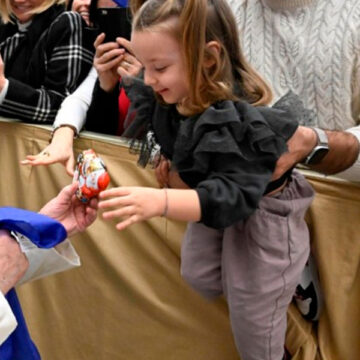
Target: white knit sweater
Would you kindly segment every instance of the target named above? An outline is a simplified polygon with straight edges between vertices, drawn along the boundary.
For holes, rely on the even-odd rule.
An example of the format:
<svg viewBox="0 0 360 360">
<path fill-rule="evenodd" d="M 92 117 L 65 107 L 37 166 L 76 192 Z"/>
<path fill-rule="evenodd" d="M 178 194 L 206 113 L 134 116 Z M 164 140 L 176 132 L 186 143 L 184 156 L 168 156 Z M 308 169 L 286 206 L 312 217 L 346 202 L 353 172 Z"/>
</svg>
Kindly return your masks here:
<svg viewBox="0 0 360 360">
<path fill-rule="evenodd" d="M 290 90 L 299 95 L 304 102 L 305 106 L 317 112 L 317 126 L 326 129 L 348 129 L 360 139 L 360 79 L 360 0 L 227 0 L 235 15 L 239 28 L 243 50 L 248 60 L 267 81 L 272 86 L 275 96 L 275 100 Z M 360 182 L 360 161 L 343 177 Z"/>
</svg>

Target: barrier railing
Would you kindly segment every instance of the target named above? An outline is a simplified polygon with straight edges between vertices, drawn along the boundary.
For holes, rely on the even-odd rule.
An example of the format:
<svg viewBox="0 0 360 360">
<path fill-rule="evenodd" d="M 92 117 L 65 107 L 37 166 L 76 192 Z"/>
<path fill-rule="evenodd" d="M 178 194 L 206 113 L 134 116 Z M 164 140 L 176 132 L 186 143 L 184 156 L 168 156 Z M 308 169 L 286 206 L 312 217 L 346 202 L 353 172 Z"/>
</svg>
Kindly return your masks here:
<svg viewBox="0 0 360 360">
<path fill-rule="evenodd" d="M 100 216 L 86 232 L 74 237 L 72 241 L 83 261 L 80 268 L 20 286 L 18 291 L 33 338 L 40 350 L 44 360 L 98 360 L 119 359 L 134 360 L 191 359 L 202 360 L 239 359 L 232 338 L 225 300 L 207 302 L 190 289 L 182 280 L 179 273 L 181 239 L 185 224 L 160 218 L 137 224 L 122 232 L 116 230 L 113 222 L 105 222 Z M 342 182 L 308 173 L 308 177 L 318 194 L 308 214 L 313 246 L 325 295 L 325 310 L 316 326 L 304 320 L 293 305 L 290 309 L 287 343 L 294 360 L 337 359 L 360 359 L 358 340 L 360 332 L 358 301 L 360 293 L 360 237 L 357 230 L 360 216 L 360 188 L 353 184 Z M 2 120 L 0 124 L 0 162 L 1 166 L 0 205 L 21 207 L 36 211 L 71 180 L 61 164 L 33 168 L 18 164 L 26 155 L 37 153 L 47 145 L 50 137 L 50 128 Z M 75 142 L 75 152 L 92 147 L 104 160 L 108 167 L 112 186 L 130 185 L 157 186 L 152 170 L 140 169 L 136 164 L 136 156 L 130 154 L 125 139 L 98 135 L 84 132 Z"/>
</svg>

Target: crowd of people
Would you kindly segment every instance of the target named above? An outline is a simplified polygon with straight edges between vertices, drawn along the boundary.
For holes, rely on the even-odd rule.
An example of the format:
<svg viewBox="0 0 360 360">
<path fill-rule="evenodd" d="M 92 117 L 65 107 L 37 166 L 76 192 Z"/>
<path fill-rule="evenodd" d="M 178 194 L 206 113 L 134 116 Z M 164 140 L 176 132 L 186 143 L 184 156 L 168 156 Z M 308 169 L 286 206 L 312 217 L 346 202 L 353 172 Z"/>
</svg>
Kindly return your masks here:
<svg viewBox="0 0 360 360">
<path fill-rule="evenodd" d="M 207 299 L 224 294 L 228 304 L 230 321 L 237 350 L 243 360 L 278 360 L 292 358 L 285 347 L 286 313 L 295 293 L 310 304 L 304 314 L 309 320 L 319 319 L 320 301 L 312 301 L 318 294 L 299 285 L 302 274 L 308 271 L 310 240 L 304 216 L 315 196 L 311 186 L 296 168 L 298 164 L 325 174 L 334 174 L 348 181 L 359 181 L 360 169 L 360 31 L 360 4 L 355 0 L 328 1 L 322 0 L 287 1 L 213 0 L 74 0 L 66 3 L 62 0 L 0 0 L 0 116 L 19 119 L 26 122 L 53 124 L 51 142 L 38 154 L 28 154 L 21 164 L 31 166 L 62 163 L 70 176 L 74 173 L 74 140 L 84 129 L 106 134 L 123 136 L 140 143 L 139 164 L 153 166 L 160 188 L 122 187 L 106 190 L 88 204 L 82 204 L 75 198 L 76 184 L 69 185 L 39 212 L 66 229 L 58 244 L 52 243 L 52 230 L 43 233 L 49 250 L 38 250 L 42 255 L 33 256 L 20 250 L 25 242 L 33 241 L 31 234 L 23 233 L 18 227 L 0 229 L 0 290 L 4 295 L 19 282 L 29 280 L 39 264 L 52 259 L 43 276 L 78 265 L 77 255 L 66 236 L 85 229 L 95 220 L 98 208 L 103 210 L 103 219 L 118 219 L 117 230 L 156 216 L 189 222 L 182 243 L 181 273 L 186 282 Z M 98 23 L 98 8 L 129 7 L 132 17 L 132 40 L 120 37 L 107 43 Z M 7 300 L 0 295 L 0 340 L 4 341 L 0 353 L 16 330 L 28 332 L 13 298 Z M 25 350 L 30 360 L 40 358 L 30 339 Z M 278 248 L 266 246 L 275 237 Z M 67 259 L 62 254 L 62 247 L 72 250 L 66 252 Z"/>
</svg>

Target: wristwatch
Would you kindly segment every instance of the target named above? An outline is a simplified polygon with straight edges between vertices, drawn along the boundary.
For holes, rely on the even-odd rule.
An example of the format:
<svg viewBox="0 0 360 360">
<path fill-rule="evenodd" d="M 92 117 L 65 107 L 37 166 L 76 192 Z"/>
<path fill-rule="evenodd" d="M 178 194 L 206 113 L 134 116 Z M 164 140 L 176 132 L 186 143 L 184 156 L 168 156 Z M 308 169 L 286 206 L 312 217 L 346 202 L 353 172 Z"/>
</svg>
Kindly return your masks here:
<svg viewBox="0 0 360 360">
<path fill-rule="evenodd" d="M 313 127 L 312 129 L 316 133 L 317 137 L 317 144 L 313 150 L 311 152 L 305 159 L 303 163 L 306 165 L 312 165 L 320 163 L 322 159 L 326 156 L 329 151 L 328 139 L 327 135 L 325 131 L 321 129 Z"/>
</svg>

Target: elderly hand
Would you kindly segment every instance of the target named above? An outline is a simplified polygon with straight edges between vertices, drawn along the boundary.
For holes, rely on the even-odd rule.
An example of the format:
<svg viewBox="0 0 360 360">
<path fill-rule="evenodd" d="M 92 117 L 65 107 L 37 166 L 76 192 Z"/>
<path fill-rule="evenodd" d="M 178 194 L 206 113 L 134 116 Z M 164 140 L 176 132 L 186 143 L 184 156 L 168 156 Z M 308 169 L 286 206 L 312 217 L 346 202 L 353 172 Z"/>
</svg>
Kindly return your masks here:
<svg viewBox="0 0 360 360">
<path fill-rule="evenodd" d="M 83 203 L 77 198 L 75 194 L 78 184 L 77 182 L 74 183 L 63 188 L 57 196 L 46 204 L 39 212 L 41 214 L 46 215 L 62 223 L 66 230 L 69 237 L 79 232 L 83 231 L 94 222 L 97 216 L 97 204 L 98 200 L 94 197 L 89 203 Z"/>
<path fill-rule="evenodd" d="M 5 295 L 9 290 L 15 286 L 18 281 L 22 278 L 28 268 L 29 264 L 27 258 L 22 252 L 19 245 L 16 240 L 11 237 L 8 231 L 4 230 L 0 230 L 0 291 Z"/>
<path fill-rule="evenodd" d="M 64 165 L 69 176 L 74 176 L 74 171 L 75 161 L 73 149 L 74 130 L 69 127 L 63 127 L 57 128 L 54 134 L 51 142 L 46 148 L 36 155 L 27 155 L 25 160 L 21 161 L 21 165 L 29 165 L 33 166 L 54 164 L 55 163 L 60 163 Z"/>
</svg>

